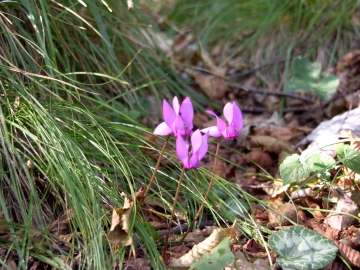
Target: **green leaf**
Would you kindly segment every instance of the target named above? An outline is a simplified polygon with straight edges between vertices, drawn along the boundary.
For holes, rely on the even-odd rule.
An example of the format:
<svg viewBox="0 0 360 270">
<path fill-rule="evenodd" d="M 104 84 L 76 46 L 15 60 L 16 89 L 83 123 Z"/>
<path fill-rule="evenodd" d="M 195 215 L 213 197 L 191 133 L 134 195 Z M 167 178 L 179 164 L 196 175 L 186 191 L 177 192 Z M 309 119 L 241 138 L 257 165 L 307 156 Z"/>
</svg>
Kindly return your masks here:
<svg viewBox="0 0 360 270">
<path fill-rule="evenodd" d="M 313 169 L 313 165 L 311 160 L 310 159 L 304 160 L 300 160 L 300 156 L 297 154 L 293 154 L 285 159 L 280 166 L 280 174 L 282 178 L 284 186 L 285 185 L 290 184 L 301 180 L 308 176 Z"/>
<path fill-rule="evenodd" d="M 342 163 L 347 167 L 356 173 L 360 174 L 360 153 L 354 150 L 348 145 L 343 144 L 339 144 L 336 149 L 336 152 L 339 158 L 345 160 L 342 160 Z"/>
<path fill-rule="evenodd" d="M 231 215 L 235 217 L 238 216 L 244 216 L 245 213 L 249 211 L 250 207 L 249 206 L 244 200 L 237 198 L 230 197 L 225 201 L 226 205 L 225 206 L 227 210 Z"/>
<path fill-rule="evenodd" d="M 321 78 L 321 63 L 317 62 L 313 63 L 305 59 L 298 57 L 293 60 L 292 65 L 292 74 L 286 79 L 284 87 L 284 92 L 312 92 L 322 99 L 329 99 L 331 95 L 335 92 L 339 84 L 339 78 L 333 75 L 326 75 Z"/>
<path fill-rule="evenodd" d="M 320 176 L 319 177 L 323 179 L 328 179 L 330 176 L 330 172 L 329 174 L 328 169 L 332 168 L 335 164 L 336 163 L 334 159 L 331 157 L 325 154 L 321 153 L 317 153 L 310 156 L 309 159 L 313 165 L 312 170 L 314 172 L 316 172 L 320 174 Z"/>
<path fill-rule="evenodd" d="M 312 81 L 306 80 L 300 78 L 294 77 L 296 76 L 292 76 L 286 80 L 285 83 L 284 88 L 284 92 L 311 92 L 312 90 Z"/>
<path fill-rule="evenodd" d="M 220 198 L 224 200 L 225 200 L 230 197 L 229 196 L 233 195 L 233 197 L 239 196 L 238 195 L 238 191 L 235 190 L 231 188 L 226 188 L 222 186 L 213 186 L 211 192 Z"/>
<path fill-rule="evenodd" d="M 287 230 L 283 230 L 273 233 L 269 239 L 269 244 L 273 251 L 280 255 L 281 257 L 277 259 L 277 263 L 283 268 L 292 268 L 300 270 L 307 270 L 320 269 L 324 267 L 334 260 L 338 249 L 337 246 L 324 236 L 310 229 L 296 226 Z"/>
<path fill-rule="evenodd" d="M 292 67 L 293 73 L 295 77 L 304 81 L 309 81 L 311 82 L 320 79 L 321 73 L 321 63 L 317 62 L 312 63 L 308 60 L 301 57 L 297 57 L 299 58 L 295 58 L 292 62 Z"/>
<path fill-rule="evenodd" d="M 212 249 L 210 253 L 203 255 L 201 259 L 194 263 L 193 263 L 189 269 L 190 270 L 194 269 L 198 270 L 221 269 L 227 266 L 231 263 L 234 262 L 234 256 L 230 249 L 230 238 L 226 237 L 214 248 Z"/>
<path fill-rule="evenodd" d="M 329 99 L 333 93 L 335 93 L 336 90 L 340 82 L 340 81 L 338 77 L 333 75 L 327 75 L 322 78 L 316 83 L 312 85 L 312 88 L 315 94 L 322 99 L 325 100 Z"/>
</svg>

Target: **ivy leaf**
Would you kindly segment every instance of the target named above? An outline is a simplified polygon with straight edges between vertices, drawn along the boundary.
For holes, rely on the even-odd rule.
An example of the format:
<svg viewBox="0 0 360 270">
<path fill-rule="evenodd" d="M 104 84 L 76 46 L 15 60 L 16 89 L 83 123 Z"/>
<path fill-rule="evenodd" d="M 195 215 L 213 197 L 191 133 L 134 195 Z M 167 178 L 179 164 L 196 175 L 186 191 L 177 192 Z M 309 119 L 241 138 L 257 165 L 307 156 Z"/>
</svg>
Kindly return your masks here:
<svg viewBox="0 0 360 270">
<path fill-rule="evenodd" d="M 297 154 L 293 154 L 285 159 L 280 166 L 280 174 L 282 178 L 284 186 L 285 185 L 290 184 L 301 180 L 308 176 L 313 169 L 313 164 L 311 160 L 310 159 L 304 160 L 300 160 L 300 156 Z"/>
<path fill-rule="evenodd" d="M 321 75 L 321 71 L 322 67 L 320 62 L 311 62 L 308 60 L 301 57 L 296 57 L 292 62 L 292 68 L 294 75 L 295 76 L 303 81 L 315 81 L 319 79 Z"/>
<path fill-rule="evenodd" d="M 330 175 L 331 174 L 327 171 L 335 165 L 335 160 L 331 157 L 325 154 L 321 153 L 317 153 L 312 155 L 309 158 L 311 161 L 313 165 L 312 170 L 313 172 L 317 172 L 319 174 L 319 178 L 325 179 L 329 179 Z"/>
<path fill-rule="evenodd" d="M 283 268 L 287 268 L 303 270 L 321 269 L 333 261 L 338 250 L 337 246 L 326 237 L 310 229 L 296 226 L 287 230 L 283 230 L 273 233 L 269 239 L 269 244 L 273 251 L 280 255 L 281 257 L 277 259 L 277 263 Z"/>
<path fill-rule="evenodd" d="M 356 173 L 360 174 L 360 153 L 352 149 L 351 146 L 343 144 L 339 144 L 336 149 L 336 152 L 339 158 L 345 160 L 342 160 L 342 163 L 347 167 Z"/>
<path fill-rule="evenodd" d="M 319 97 L 324 100 L 328 100 L 331 96 L 336 90 L 339 85 L 340 81 L 339 78 L 333 75 L 327 75 L 322 78 L 316 83 L 312 85 L 312 88 L 315 94 Z"/>
<path fill-rule="evenodd" d="M 321 76 L 321 62 L 310 62 L 309 60 L 299 57 L 292 60 L 292 72 L 290 76 L 286 79 L 284 86 L 284 92 L 312 92 L 322 99 L 324 100 L 329 99 L 336 90 L 340 82 L 339 78 L 333 75 L 327 75 Z"/>
</svg>

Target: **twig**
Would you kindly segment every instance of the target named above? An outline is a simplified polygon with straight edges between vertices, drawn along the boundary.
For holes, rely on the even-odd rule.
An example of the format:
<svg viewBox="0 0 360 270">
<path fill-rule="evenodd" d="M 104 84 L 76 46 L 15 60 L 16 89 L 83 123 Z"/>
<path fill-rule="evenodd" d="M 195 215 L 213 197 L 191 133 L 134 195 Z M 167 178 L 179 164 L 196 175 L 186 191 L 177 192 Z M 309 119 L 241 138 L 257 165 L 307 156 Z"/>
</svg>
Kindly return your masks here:
<svg viewBox="0 0 360 270">
<path fill-rule="evenodd" d="M 188 223 L 184 223 L 170 229 L 170 235 L 179 234 L 184 233 L 182 232 L 188 230 L 189 225 Z M 199 227 L 201 229 L 202 229 L 207 226 L 211 226 L 215 224 L 215 221 L 213 220 L 204 220 L 200 222 Z M 163 229 L 165 230 L 159 230 L 156 232 L 160 235 L 165 235 L 168 233 L 168 229 Z"/>
<path fill-rule="evenodd" d="M 359 89 L 360 88 L 360 84 L 355 85 L 347 89 L 340 93 L 333 95 L 328 101 L 324 102 L 319 106 L 316 106 L 307 110 L 306 112 L 300 115 L 295 116 L 287 120 L 287 122 L 290 122 L 295 119 L 301 119 L 314 112 L 318 110 L 322 110 L 321 111 L 326 107 L 332 102 L 333 102 L 338 98 L 343 96 L 348 93 L 352 92 Z"/>
<path fill-rule="evenodd" d="M 175 208 L 176 206 L 179 193 L 183 178 L 185 170 L 185 166 L 184 166 L 181 172 L 181 173 L 176 191 L 172 208 L 170 219 L 168 227 L 168 230 L 165 241 L 162 254 L 163 258 L 166 258 L 166 254 L 170 232 L 172 221 L 174 216 Z"/>
<path fill-rule="evenodd" d="M 293 98 L 305 101 L 309 101 L 311 100 L 307 97 L 303 97 L 292 93 L 281 92 L 268 90 L 266 89 L 261 89 L 250 87 L 243 86 L 239 84 L 231 82 L 227 82 L 227 86 L 228 85 L 231 87 L 238 89 L 242 89 L 249 92 L 261 93 L 265 95 L 269 95 L 284 96 Z"/>
<path fill-rule="evenodd" d="M 260 66 L 240 72 L 235 73 L 230 77 L 233 79 L 241 77 L 246 76 L 255 72 L 259 70 L 268 66 L 275 65 L 288 61 L 286 60 L 281 60 L 277 61 L 273 61 L 268 63 L 266 63 Z"/>
<path fill-rule="evenodd" d="M 219 137 L 215 155 L 215 157 L 213 169 L 211 179 L 207 190 L 203 201 L 197 212 L 195 217 L 190 225 L 188 229 L 177 244 L 177 245 L 181 245 L 181 244 L 188 234 L 192 229 L 194 225 L 201 213 L 204 207 L 206 201 L 210 193 L 215 177 L 215 172 L 217 164 L 218 157 L 220 146 L 221 138 L 223 137 Z"/>
</svg>

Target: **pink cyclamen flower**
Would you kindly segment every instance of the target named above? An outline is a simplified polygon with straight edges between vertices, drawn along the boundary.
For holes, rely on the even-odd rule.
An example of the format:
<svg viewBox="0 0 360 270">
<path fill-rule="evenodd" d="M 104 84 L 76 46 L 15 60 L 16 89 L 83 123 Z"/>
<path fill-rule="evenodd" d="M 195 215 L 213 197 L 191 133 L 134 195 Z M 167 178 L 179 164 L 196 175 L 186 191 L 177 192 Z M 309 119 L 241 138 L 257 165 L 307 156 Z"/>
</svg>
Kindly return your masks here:
<svg viewBox="0 0 360 270">
<path fill-rule="evenodd" d="M 226 120 L 228 121 L 228 125 L 219 117 L 212 111 L 205 111 L 208 113 L 216 117 L 217 121 L 217 125 L 206 128 L 201 130 L 203 133 L 208 132 L 210 136 L 217 137 L 223 136 L 226 139 L 234 138 L 238 137 L 242 128 L 244 124 L 242 114 L 238 106 L 234 103 L 228 102 L 225 106 L 223 110 L 223 114 Z"/>
<path fill-rule="evenodd" d="M 200 161 L 206 154 L 208 149 L 208 145 L 207 141 L 209 134 L 207 133 L 202 136 L 200 131 L 198 128 L 191 136 L 191 151 L 189 144 L 181 136 L 177 136 L 176 143 L 176 151 L 177 155 L 184 165 L 185 169 L 189 169 L 198 168 L 200 165 Z"/>
<path fill-rule="evenodd" d="M 194 110 L 190 98 L 186 97 L 180 106 L 177 96 L 173 97 L 173 107 L 170 106 L 168 102 L 164 98 L 163 103 L 163 109 L 162 107 L 164 121 L 155 128 L 154 134 L 159 135 L 167 135 L 174 134 L 174 136 L 180 135 L 181 136 L 186 136 L 190 135 L 193 127 L 193 123 L 192 123 L 194 115 Z"/>
</svg>

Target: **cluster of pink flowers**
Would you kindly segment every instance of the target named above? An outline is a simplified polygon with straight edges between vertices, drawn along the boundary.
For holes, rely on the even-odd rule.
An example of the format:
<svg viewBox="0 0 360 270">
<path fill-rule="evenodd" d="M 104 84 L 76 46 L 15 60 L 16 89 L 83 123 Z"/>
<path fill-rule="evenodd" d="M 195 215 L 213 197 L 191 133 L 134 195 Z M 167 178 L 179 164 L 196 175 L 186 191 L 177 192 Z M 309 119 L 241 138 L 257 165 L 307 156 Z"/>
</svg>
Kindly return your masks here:
<svg viewBox="0 0 360 270">
<path fill-rule="evenodd" d="M 173 134 L 176 138 L 176 153 L 186 169 L 199 168 L 201 159 L 204 157 L 208 150 L 208 143 L 207 141 L 209 136 L 216 137 L 221 137 L 229 139 L 238 137 L 243 126 L 243 119 L 241 111 L 235 103 L 228 102 L 223 109 L 223 114 L 228 123 L 225 122 L 212 111 L 208 111 L 206 112 L 216 117 L 218 125 L 200 130 L 192 131 L 193 127 L 193 123 L 194 111 L 193 106 L 189 97 L 185 98 L 181 105 L 176 95 L 173 99 L 172 106 L 165 100 L 163 100 L 163 109 L 162 109 L 164 121 L 157 126 L 154 131 L 154 134 L 159 135 L 169 135 Z M 190 137 L 190 141 L 185 139 Z"/>
</svg>

